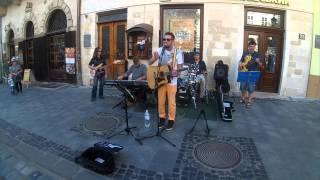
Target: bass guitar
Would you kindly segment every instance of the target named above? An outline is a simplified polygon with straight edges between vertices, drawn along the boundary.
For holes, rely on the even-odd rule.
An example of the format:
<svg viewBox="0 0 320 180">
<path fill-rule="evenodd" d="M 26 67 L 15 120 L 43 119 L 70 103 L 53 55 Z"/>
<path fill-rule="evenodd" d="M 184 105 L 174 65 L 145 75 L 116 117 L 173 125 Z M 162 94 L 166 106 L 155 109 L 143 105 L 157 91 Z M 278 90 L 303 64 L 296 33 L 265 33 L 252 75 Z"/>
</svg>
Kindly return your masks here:
<svg viewBox="0 0 320 180">
<path fill-rule="evenodd" d="M 147 70 L 147 78 L 148 86 L 150 89 L 154 89 L 163 85 L 170 83 L 170 79 L 172 76 L 172 74 L 168 65 L 163 65 L 159 67 L 157 66 L 149 66 Z M 177 72 L 179 72 L 187 70 L 189 68 L 181 68 L 183 69 L 178 69 Z"/>
</svg>

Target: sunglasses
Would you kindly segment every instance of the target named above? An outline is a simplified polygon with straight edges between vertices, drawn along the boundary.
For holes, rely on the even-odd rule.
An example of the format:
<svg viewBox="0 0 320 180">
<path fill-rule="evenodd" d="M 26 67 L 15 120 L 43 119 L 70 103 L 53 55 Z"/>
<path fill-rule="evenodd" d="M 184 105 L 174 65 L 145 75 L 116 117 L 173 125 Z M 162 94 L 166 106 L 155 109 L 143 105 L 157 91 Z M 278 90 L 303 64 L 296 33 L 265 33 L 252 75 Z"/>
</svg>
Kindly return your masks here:
<svg viewBox="0 0 320 180">
<path fill-rule="evenodd" d="M 96 51 L 98 52 L 102 52 L 102 50 L 98 50 L 100 51 Z"/>
<path fill-rule="evenodd" d="M 171 41 L 172 39 L 163 38 L 162 40 L 165 41 Z"/>
</svg>

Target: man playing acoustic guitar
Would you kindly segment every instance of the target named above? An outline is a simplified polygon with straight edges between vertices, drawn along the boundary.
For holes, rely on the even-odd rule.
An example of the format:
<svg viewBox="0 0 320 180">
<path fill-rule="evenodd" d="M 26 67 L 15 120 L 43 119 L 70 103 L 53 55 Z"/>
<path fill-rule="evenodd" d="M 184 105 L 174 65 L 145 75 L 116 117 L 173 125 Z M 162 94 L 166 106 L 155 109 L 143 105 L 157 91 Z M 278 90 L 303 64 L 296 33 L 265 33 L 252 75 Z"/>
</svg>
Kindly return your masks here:
<svg viewBox="0 0 320 180">
<path fill-rule="evenodd" d="M 160 121 L 160 125 L 159 128 L 164 128 L 165 126 L 166 114 L 166 110 L 165 106 L 167 97 L 168 97 L 168 104 L 169 108 L 168 117 L 168 123 L 166 127 L 167 130 L 172 130 L 174 124 L 176 113 L 176 95 L 177 87 L 178 69 L 182 69 L 183 63 L 183 56 L 181 51 L 177 49 L 174 45 L 175 35 L 171 32 L 166 32 L 163 39 L 163 47 L 158 48 L 156 52 L 154 52 L 153 56 L 149 64 L 149 65 L 153 64 L 157 60 L 159 60 L 157 64 L 161 66 L 165 65 L 169 66 L 169 69 L 171 69 L 171 75 L 172 75 L 169 79 L 169 83 L 162 85 L 158 88 L 158 105 Z"/>
<path fill-rule="evenodd" d="M 254 39 L 250 39 L 248 45 L 248 51 L 243 53 L 242 57 L 239 64 L 239 71 L 243 72 L 252 71 L 259 71 L 259 66 L 262 66 L 262 63 L 260 61 L 260 57 L 259 53 L 255 51 L 256 47 L 256 43 Z M 247 107 L 249 107 L 251 105 L 252 99 L 253 98 L 256 85 L 256 83 L 254 82 L 240 82 L 240 89 L 241 93 L 240 102 L 242 103 L 246 103 Z M 248 93 L 249 95 L 246 94 Z"/>
<path fill-rule="evenodd" d="M 103 96 L 103 91 L 105 72 L 105 67 L 106 63 L 101 54 L 102 52 L 101 48 L 97 47 L 96 47 L 94 51 L 93 57 L 89 63 L 89 68 L 91 72 L 89 72 L 93 75 L 94 79 L 91 97 L 91 101 L 95 101 L 96 100 L 96 96 L 98 83 L 99 81 L 99 98 L 101 99 L 105 98 Z"/>
</svg>

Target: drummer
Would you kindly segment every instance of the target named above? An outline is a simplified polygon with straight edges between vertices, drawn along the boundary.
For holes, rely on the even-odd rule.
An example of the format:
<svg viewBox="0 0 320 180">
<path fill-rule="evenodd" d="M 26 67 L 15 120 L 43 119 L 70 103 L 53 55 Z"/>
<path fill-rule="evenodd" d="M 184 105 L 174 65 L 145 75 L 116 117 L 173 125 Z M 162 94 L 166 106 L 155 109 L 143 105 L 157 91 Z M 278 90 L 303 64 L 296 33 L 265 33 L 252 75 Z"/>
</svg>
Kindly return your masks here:
<svg viewBox="0 0 320 180">
<path fill-rule="evenodd" d="M 207 70 L 206 65 L 204 61 L 200 59 L 200 54 L 199 52 L 195 52 L 194 55 L 194 60 L 192 64 L 191 65 L 192 71 L 196 73 L 197 77 L 197 81 L 200 82 L 200 98 L 204 98 L 205 94 L 205 87 L 206 89 L 205 82 L 205 77 L 207 74 Z"/>
</svg>

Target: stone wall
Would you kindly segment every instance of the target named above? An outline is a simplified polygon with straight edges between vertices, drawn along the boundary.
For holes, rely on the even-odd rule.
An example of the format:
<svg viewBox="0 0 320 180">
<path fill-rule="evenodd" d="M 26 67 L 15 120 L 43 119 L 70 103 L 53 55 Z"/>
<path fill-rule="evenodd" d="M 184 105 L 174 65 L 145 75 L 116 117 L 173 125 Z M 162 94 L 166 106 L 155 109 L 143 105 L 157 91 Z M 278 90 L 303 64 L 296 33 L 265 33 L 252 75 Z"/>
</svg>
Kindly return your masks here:
<svg viewBox="0 0 320 180">
<path fill-rule="evenodd" d="M 300 96 L 305 97 L 306 95 L 311 58 L 312 40 L 312 14 L 308 13 L 293 11 L 287 11 L 286 16 L 286 26 L 284 48 L 284 56 L 283 61 L 282 76 L 280 90 L 280 94 L 286 96 Z M 305 34 L 305 40 L 298 39 L 300 33 Z"/>
<path fill-rule="evenodd" d="M 204 6 L 204 31 L 203 54 L 203 58 L 206 62 L 208 69 L 209 73 L 208 78 L 208 86 L 211 90 L 214 86 L 213 74 L 214 66 L 218 60 L 222 60 L 229 65 L 229 79 L 232 90 L 236 90 L 237 85 L 236 81 L 237 67 L 238 62 L 242 54 L 243 48 L 244 20 L 244 6 L 240 4 L 207 3 Z"/>
</svg>

